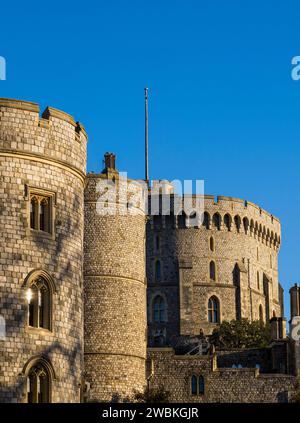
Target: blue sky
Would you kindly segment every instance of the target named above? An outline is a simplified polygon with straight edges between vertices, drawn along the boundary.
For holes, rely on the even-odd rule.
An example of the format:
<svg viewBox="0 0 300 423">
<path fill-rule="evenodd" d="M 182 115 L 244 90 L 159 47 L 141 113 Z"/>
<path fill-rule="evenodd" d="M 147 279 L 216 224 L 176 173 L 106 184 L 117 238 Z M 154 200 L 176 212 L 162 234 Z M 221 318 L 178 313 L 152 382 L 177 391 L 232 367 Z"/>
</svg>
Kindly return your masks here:
<svg viewBox="0 0 300 423">
<path fill-rule="evenodd" d="M 143 177 L 144 86 L 149 86 L 150 130 L 150 178 L 205 179 L 207 194 L 226 195 L 243 198 L 258 204 L 280 218 L 282 222 L 282 248 L 280 256 L 280 279 L 287 293 L 289 286 L 300 279 L 298 266 L 300 229 L 298 214 L 300 209 L 299 187 L 300 165 L 300 81 L 291 80 L 291 58 L 300 54 L 300 34 L 299 29 L 300 5 L 298 1 L 254 0 L 250 1 L 154 0 L 122 0 L 73 2 L 53 0 L 49 2 L 6 2 L 1 5 L 0 54 L 7 60 L 7 81 L 0 81 L 0 96 L 25 99 L 38 102 L 42 109 L 49 105 L 65 110 L 84 123 L 89 135 L 89 170 L 101 171 L 103 154 L 106 150 L 117 152 L 118 168 L 127 171 L 131 177 Z"/>
</svg>

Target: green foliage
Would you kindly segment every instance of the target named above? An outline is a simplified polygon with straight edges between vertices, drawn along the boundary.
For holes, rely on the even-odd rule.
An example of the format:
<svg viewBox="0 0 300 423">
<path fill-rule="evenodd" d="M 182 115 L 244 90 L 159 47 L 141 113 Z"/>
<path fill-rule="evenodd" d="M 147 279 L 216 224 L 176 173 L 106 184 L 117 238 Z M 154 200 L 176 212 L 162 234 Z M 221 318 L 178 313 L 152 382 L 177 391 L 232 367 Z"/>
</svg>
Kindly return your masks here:
<svg viewBox="0 0 300 423">
<path fill-rule="evenodd" d="M 210 341 L 217 349 L 228 349 L 251 348 L 259 348 L 266 347 L 270 341 L 270 332 L 269 325 L 265 325 L 258 321 L 250 322 L 246 319 L 239 320 L 233 320 L 229 322 L 227 321 L 222 322 L 220 326 L 213 331 Z"/>
<path fill-rule="evenodd" d="M 169 401 L 169 392 L 167 391 L 162 387 L 160 387 L 157 389 L 146 387 L 148 388 L 145 388 L 144 392 L 140 393 L 137 392 L 134 396 L 134 402 L 143 403 L 168 403 Z"/>
</svg>

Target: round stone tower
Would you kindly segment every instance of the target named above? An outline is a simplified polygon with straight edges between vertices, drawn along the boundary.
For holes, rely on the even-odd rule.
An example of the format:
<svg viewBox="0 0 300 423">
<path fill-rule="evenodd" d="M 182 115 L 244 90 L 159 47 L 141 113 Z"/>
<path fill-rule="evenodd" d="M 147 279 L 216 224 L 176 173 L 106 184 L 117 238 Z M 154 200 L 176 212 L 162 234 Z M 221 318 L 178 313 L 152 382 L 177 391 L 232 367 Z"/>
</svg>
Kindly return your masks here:
<svg viewBox="0 0 300 423">
<path fill-rule="evenodd" d="M 90 401 L 109 401 L 115 398 L 131 396 L 136 391 L 141 391 L 145 385 L 146 331 L 146 290 L 145 267 L 145 214 L 143 204 L 144 190 L 139 182 L 124 179 L 115 169 L 115 155 L 109 153 L 105 154 L 105 169 L 102 174 L 88 174 L 85 192 L 84 274 L 85 310 L 85 380 L 89 383 L 90 389 L 88 397 Z"/>
<path fill-rule="evenodd" d="M 283 317 L 283 299 L 282 289 L 278 281 L 278 254 L 280 246 L 281 229 L 279 220 L 255 204 L 236 198 L 220 196 L 216 199 L 212 196 L 206 195 L 202 198 L 204 215 L 202 219 L 192 210 L 187 214 L 175 214 L 151 216 L 147 231 L 147 259 L 149 343 L 155 345 L 176 344 L 177 336 L 195 336 L 203 333 L 209 336 L 218 323 L 227 320 L 246 318 L 251 321 L 258 320 L 267 321 L 273 317 Z M 176 196 L 172 196 L 171 203 L 175 201 Z M 194 205 L 197 197 L 192 198 Z"/>
<path fill-rule="evenodd" d="M 83 306 L 82 302 L 83 284 L 82 270 L 83 252 L 83 199 L 86 163 L 86 134 L 84 128 L 69 115 L 50 107 L 39 117 L 39 106 L 34 103 L 0 98 L 0 173 L 1 177 L 0 194 L 0 221 L 1 235 L 0 258 L 0 311 L 2 326 L 0 341 L 0 402 L 80 402 L 83 361 Z"/>
</svg>

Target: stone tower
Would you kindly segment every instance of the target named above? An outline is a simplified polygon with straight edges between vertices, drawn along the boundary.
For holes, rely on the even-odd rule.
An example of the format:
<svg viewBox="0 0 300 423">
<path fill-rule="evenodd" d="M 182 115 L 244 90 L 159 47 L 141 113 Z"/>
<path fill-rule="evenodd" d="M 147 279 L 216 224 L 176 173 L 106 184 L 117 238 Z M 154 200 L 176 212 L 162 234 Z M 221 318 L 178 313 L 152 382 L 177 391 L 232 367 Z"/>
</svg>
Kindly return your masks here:
<svg viewBox="0 0 300 423">
<path fill-rule="evenodd" d="M 171 214 L 151 216 L 147 226 L 147 268 L 148 290 L 148 333 L 150 345 L 175 345 L 179 336 L 195 336 L 201 334 L 209 335 L 219 322 L 243 318 L 267 321 L 273 317 L 283 317 L 282 289 L 278 282 L 278 257 L 281 229 L 279 220 L 253 203 L 230 197 L 205 195 L 202 200 L 204 217 L 201 219 L 192 208 L 188 214 L 177 214 L 172 211 L 172 205 L 183 200 L 174 194 L 171 198 Z M 192 195 L 191 204 L 195 204 L 197 198 Z"/>
<path fill-rule="evenodd" d="M 38 104 L 23 101 L 0 99 L 0 173 L 1 177 L 0 194 L 0 221 L 1 235 L 0 258 L 0 307 L 1 321 L 5 323 L 6 330 L 2 332 L 0 342 L 0 402 L 79 402 L 83 365 L 83 306 L 82 302 L 83 284 L 82 271 L 83 249 L 83 198 L 86 163 L 86 134 L 84 128 L 69 115 L 53 108 L 47 108 L 40 118 Z"/>
<path fill-rule="evenodd" d="M 294 284 L 294 285 L 290 290 L 290 310 L 291 314 L 290 327 L 291 348 L 292 358 L 292 365 L 294 374 L 300 376 L 300 287 L 298 284 Z"/>
<path fill-rule="evenodd" d="M 145 267 L 145 214 L 142 205 L 143 190 L 139 182 L 122 179 L 115 167 L 115 156 L 108 152 L 105 156 L 105 168 L 102 174 L 88 174 L 85 192 L 84 274 L 85 310 L 85 378 L 90 387 L 89 401 L 111 400 L 118 396 L 124 397 L 132 395 L 135 390 L 142 390 L 145 385 L 146 333 L 146 290 Z"/>
</svg>

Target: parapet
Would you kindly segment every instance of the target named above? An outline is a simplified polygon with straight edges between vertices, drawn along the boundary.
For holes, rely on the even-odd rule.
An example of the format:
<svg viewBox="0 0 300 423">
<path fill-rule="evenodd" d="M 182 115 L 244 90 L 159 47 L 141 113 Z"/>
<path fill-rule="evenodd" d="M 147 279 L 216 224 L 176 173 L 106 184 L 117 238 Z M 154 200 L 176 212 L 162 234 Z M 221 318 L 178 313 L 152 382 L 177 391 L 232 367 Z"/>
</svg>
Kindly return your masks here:
<svg viewBox="0 0 300 423">
<path fill-rule="evenodd" d="M 72 116 L 60 110 L 51 107 L 47 107 L 40 117 L 40 109 L 37 103 L 19 100 L 0 98 L 0 155 L 26 158 L 34 160 L 48 161 L 54 164 L 67 167 L 78 173 L 83 181 L 86 170 L 86 148 L 87 134 L 82 124 L 75 121 Z"/>
</svg>

